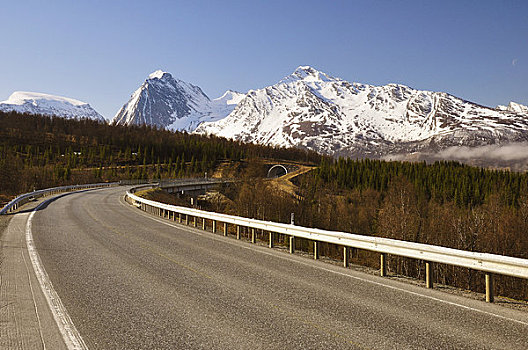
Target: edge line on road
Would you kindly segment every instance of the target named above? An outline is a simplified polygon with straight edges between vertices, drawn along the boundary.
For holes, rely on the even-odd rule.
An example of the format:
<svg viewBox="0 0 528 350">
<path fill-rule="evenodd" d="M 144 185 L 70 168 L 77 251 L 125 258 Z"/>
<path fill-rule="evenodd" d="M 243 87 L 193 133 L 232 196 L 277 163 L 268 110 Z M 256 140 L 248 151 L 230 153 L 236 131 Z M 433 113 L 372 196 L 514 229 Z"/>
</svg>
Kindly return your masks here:
<svg viewBox="0 0 528 350">
<path fill-rule="evenodd" d="M 46 300 L 61 334 L 66 347 L 70 350 L 87 350 L 88 348 L 74 324 L 60 298 L 55 290 L 49 277 L 42 263 L 34 242 L 32 232 L 32 221 L 35 214 L 42 206 L 52 200 L 56 199 L 56 196 L 41 203 L 33 209 L 27 221 L 25 234 L 27 250 L 36 276 Z"/>
<path fill-rule="evenodd" d="M 494 313 L 458 303 L 445 300 L 432 296 L 427 295 L 390 285 L 368 279 L 329 269 L 324 267 L 301 261 L 277 254 L 273 254 L 269 252 L 262 251 L 251 246 L 242 246 L 237 244 L 236 246 L 288 261 L 297 263 L 350 278 L 364 282 L 373 284 L 424 298 L 438 302 L 461 308 L 471 311 L 513 322 L 524 326 L 528 326 L 528 322 L 521 321 L 516 319 L 500 315 Z M 190 233 L 197 234 L 201 236 L 207 236 L 202 233 L 195 232 L 193 228 L 182 225 L 173 224 L 164 220 L 140 211 L 141 215 L 163 224 L 180 229 L 182 229 Z M 122 196 L 119 196 L 119 202 L 131 210 L 135 208 L 124 201 Z M 227 240 L 216 237 L 213 233 L 211 236 L 215 240 L 232 244 Z"/>
<path fill-rule="evenodd" d="M 31 275 L 27 261 L 23 250 L 21 251 L 22 259 L 23 259 L 26 270 L 26 272 L 30 289 L 36 316 L 39 328 L 39 333 L 40 339 L 42 343 L 43 349 L 46 350 L 46 345 L 42 332 L 42 325 L 39 313 L 34 291 L 33 284 L 31 281 Z"/>
</svg>

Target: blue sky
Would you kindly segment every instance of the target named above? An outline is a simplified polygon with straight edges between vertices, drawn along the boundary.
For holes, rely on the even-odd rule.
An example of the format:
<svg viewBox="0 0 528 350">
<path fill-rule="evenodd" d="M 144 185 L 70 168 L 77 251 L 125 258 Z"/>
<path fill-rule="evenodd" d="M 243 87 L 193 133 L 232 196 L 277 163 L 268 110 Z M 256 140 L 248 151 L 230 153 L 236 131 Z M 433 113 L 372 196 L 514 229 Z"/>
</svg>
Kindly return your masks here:
<svg viewBox="0 0 528 350">
<path fill-rule="evenodd" d="M 155 1 L 95 1 L 41 1 L 2 1 L 0 15 L 0 100 L 4 100 L 15 90 L 35 91 L 60 95 L 88 102 L 107 118 L 111 118 L 152 70 L 163 69 L 181 79 L 200 86 L 210 98 L 218 98 L 227 88 L 243 92 L 273 84 L 292 72 L 298 65 L 309 65 L 345 80 L 379 85 L 394 82 L 425 90 L 442 91 L 488 106 L 507 103 L 511 100 L 528 105 L 528 1 L 298 1 Z"/>
</svg>

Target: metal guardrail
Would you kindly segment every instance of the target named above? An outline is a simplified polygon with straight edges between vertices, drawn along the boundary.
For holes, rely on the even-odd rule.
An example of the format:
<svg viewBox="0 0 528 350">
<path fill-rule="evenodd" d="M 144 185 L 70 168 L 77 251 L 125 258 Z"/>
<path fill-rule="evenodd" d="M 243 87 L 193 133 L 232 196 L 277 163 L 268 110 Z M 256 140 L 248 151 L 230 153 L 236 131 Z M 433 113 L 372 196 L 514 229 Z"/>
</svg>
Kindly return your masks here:
<svg viewBox="0 0 528 350">
<path fill-rule="evenodd" d="M 378 237 L 364 236 L 355 234 L 317 229 L 254 219 L 165 204 L 142 198 L 135 195 L 132 191 L 127 191 L 125 197 L 127 201 L 143 210 L 154 212 L 159 215 L 175 219 L 177 213 L 181 222 L 181 215 L 185 215 L 187 223 L 190 217 L 203 219 L 203 228 L 205 228 L 205 220 L 211 220 L 215 232 L 218 221 L 224 223 L 224 234 L 227 234 L 227 224 L 237 225 L 237 234 L 240 227 L 250 227 L 254 235 L 254 229 L 270 232 L 270 248 L 273 244 L 273 233 L 277 233 L 290 236 L 290 252 L 293 252 L 294 237 L 302 238 L 314 241 L 314 258 L 318 259 L 318 242 L 325 242 L 344 246 L 344 264 L 348 267 L 348 259 L 347 248 L 358 248 L 381 253 L 381 266 L 380 271 L 382 276 L 386 275 L 386 254 L 394 255 L 422 260 L 426 262 L 426 284 L 428 288 L 433 288 L 431 263 L 433 262 L 463 267 L 486 272 L 486 301 L 493 302 L 493 274 L 498 274 L 528 279 L 528 259 L 517 258 L 486 253 L 473 252 L 437 246 Z"/>
<path fill-rule="evenodd" d="M 236 182 L 232 179 L 219 179 L 211 178 L 207 179 L 205 178 L 201 179 L 193 178 L 184 178 L 182 179 L 177 179 L 163 180 L 156 182 L 145 183 L 134 187 L 129 190 L 130 193 L 135 193 L 140 190 L 159 188 L 167 190 L 173 190 L 170 192 L 178 191 L 182 190 L 187 191 L 199 189 L 206 189 L 211 186 L 222 184 Z"/>
<path fill-rule="evenodd" d="M 97 184 L 75 185 L 58 187 L 40 190 L 20 195 L 11 201 L 0 210 L 0 215 L 6 214 L 13 211 L 17 209 L 22 205 L 34 199 L 49 195 L 85 189 L 97 188 L 117 186 L 120 184 L 118 183 L 99 183 Z"/>
</svg>

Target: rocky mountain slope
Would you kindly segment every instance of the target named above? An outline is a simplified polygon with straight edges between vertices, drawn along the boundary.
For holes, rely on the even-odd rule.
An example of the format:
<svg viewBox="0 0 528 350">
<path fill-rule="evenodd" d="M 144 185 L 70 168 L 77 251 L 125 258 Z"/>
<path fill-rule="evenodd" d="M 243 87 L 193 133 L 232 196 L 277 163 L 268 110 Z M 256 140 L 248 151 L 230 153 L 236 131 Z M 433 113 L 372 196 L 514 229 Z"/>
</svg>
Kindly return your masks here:
<svg viewBox="0 0 528 350">
<path fill-rule="evenodd" d="M 513 103 L 506 107 L 490 108 L 469 102 L 446 93 L 417 90 L 400 84 L 391 84 L 380 86 L 349 82 L 328 75 L 308 66 L 302 66 L 276 84 L 262 89 L 250 90 L 240 101 L 229 115 L 225 118 L 200 124 L 195 132 L 205 134 L 213 134 L 233 139 L 270 145 L 302 147 L 327 154 L 355 157 L 382 157 L 393 154 L 420 152 L 435 152 L 454 146 L 474 146 L 527 141 L 528 137 L 528 107 Z"/>
<path fill-rule="evenodd" d="M 21 113 L 38 114 L 63 117 L 68 118 L 87 118 L 97 120 L 106 123 L 106 119 L 96 111 L 87 103 L 73 99 L 64 97 L 51 95 L 42 93 L 17 91 L 12 94 L 8 100 L 0 102 L 0 111 L 7 112 L 13 111 Z"/>
<path fill-rule="evenodd" d="M 113 119 L 112 123 L 119 125 L 138 125 L 145 124 L 154 125 L 171 130 L 179 130 L 192 131 L 201 123 L 206 121 L 213 122 L 221 119 L 230 114 L 243 95 L 233 91 L 228 91 L 220 98 L 211 100 L 199 87 L 174 78 L 169 72 L 157 71 L 149 75 L 145 81 L 132 95 L 130 99 L 118 112 Z"/>
</svg>

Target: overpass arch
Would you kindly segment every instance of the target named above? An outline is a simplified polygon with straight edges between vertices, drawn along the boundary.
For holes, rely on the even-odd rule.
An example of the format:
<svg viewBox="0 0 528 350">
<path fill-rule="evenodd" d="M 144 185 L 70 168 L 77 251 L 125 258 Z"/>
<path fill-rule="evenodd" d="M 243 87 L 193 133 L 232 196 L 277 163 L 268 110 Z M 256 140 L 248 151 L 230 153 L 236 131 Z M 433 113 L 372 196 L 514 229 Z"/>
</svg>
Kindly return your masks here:
<svg viewBox="0 0 528 350">
<path fill-rule="evenodd" d="M 275 178 L 283 176 L 287 174 L 288 173 L 288 169 L 284 166 L 280 164 L 275 164 L 277 165 L 273 165 L 268 171 L 267 177 L 270 178 Z"/>
</svg>

